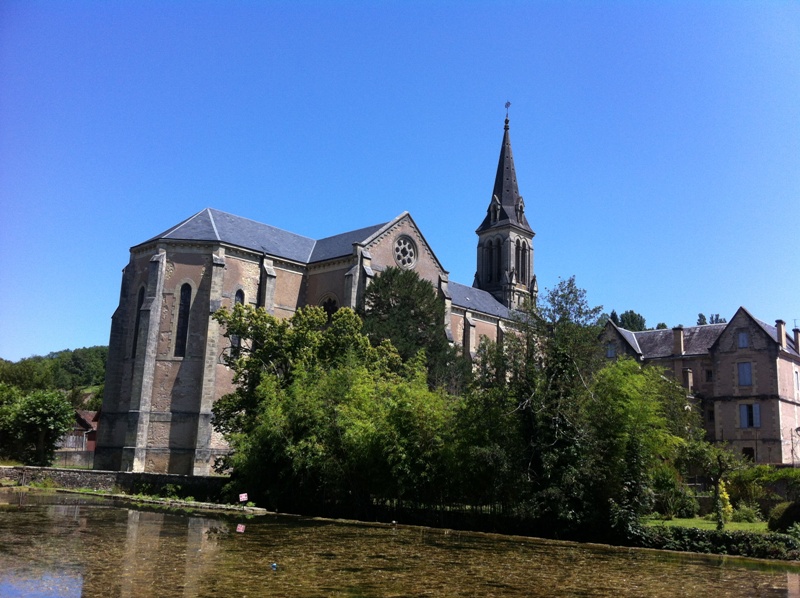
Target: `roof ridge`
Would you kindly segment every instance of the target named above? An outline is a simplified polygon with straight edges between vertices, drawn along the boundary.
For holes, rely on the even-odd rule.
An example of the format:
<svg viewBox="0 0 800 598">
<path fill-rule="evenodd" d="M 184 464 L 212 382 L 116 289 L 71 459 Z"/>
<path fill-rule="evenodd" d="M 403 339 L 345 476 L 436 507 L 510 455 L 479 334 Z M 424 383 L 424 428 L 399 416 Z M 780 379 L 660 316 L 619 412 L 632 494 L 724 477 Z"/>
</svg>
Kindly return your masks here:
<svg viewBox="0 0 800 598">
<path fill-rule="evenodd" d="M 199 216 L 210 208 L 205 208 L 187 218 L 170 228 L 165 231 L 153 239 L 157 238 L 166 237 L 171 234 L 175 232 Z"/>
<path fill-rule="evenodd" d="M 220 236 L 211 210 L 208 208 L 205 209 L 209 212 L 208 213 L 213 230 L 217 240 L 219 241 L 220 240 Z"/>
<path fill-rule="evenodd" d="M 268 227 L 277 230 L 312 241 L 316 241 L 314 238 L 291 231 L 263 222 L 250 218 L 238 215 L 214 208 L 205 208 L 210 211 L 208 213 L 215 212 L 253 223 L 262 226 Z"/>
</svg>

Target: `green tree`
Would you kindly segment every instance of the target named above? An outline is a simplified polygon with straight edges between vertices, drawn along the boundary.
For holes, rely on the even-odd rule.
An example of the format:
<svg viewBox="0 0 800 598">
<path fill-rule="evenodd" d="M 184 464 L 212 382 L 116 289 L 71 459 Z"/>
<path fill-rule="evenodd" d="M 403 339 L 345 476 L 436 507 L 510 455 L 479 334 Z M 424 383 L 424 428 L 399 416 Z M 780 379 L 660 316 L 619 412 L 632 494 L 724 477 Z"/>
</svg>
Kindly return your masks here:
<svg viewBox="0 0 800 598">
<path fill-rule="evenodd" d="M 677 462 L 681 469 L 688 475 L 701 475 L 711 481 L 713 489 L 713 507 L 718 531 L 724 529 L 726 518 L 725 512 L 726 508 L 725 499 L 724 480 L 735 471 L 747 468 L 749 465 L 741 455 L 734 452 L 724 445 L 712 444 L 698 438 L 694 438 L 682 446 Z"/>
<path fill-rule="evenodd" d="M 616 311 L 612 310 L 610 317 L 610 318 L 615 325 L 620 326 L 620 320 L 618 315 Z"/>
<path fill-rule="evenodd" d="M 259 309 L 237 305 L 232 311 L 221 310 L 214 317 L 226 326 L 226 335 L 239 337 L 239 350 L 227 357 L 237 383 L 236 391 L 220 399 L 213 407 L 215 428 L 225 436 L 233 450 L 220 466 L 233 469 L 233 477 L 271 506 L 298 509 L 324 510 L 327 506 L 345 503 L 363 513 L 370 508 L 372 497 L 439 503 L 446 493 L 447 441 L 452 426 L 453 400 L 442 392 L 429 390 L 425 380 L 424 351 L 405 365 L 388 340 L 374 347 L 361 331 L 361 319 L 350 309 L 337 310 L 329 322 L 322 308 L 310 307 L 299 310 L 290 320 L 279 320 Z"/>
<path fill-rule="evenodd" d="M 656 325 L 656 329 L 659 330 L 663 329 L 667 329 L 668 327 L 666 323 L 661 322 Z"/>
<path fill-rule="evenodd" d="M 653 475 L 662 464 L 674 462 L 678 448 L 700 428 L 695 416 L 688 406 L 685 393 L 673 382 L 665 378 L 660 368 L 650 367 L 641 368 L 634 360 L 623 358 L 611 363 L 598 372 L 593 383 L 587 409 L 590 424 L 593 485 L 598 500 L 596 513 L 599 517 L 598 525 L 608 522 L 617 527 L 624 526 L 623 531 L 638 522 L 638 517 L 650 511 L 653 499 Z"/>
<path fill-rule="evenodd" d="M 373 280 L 365 292 L 364 302 L 359 311 L 363 321 L 363 330 L 375 346 L 388 339 L 396 349 L 404 361 L 412 360 L 421 349 L 425 351 L 429 382 L 432 387 L 444 386 L 454 393 L 463 389 L 469 378 L 470 363 L 461 356 L 458 349 L 451 347 L 446 336 L 444 304 L 431 283 L 419 277 L 416 271 L 389 267 Z"/>
<path fill-rule="evenodd" d="M 642 315 L 637 313 L 632 310 L 627 310 L 620 315 L 620 326 L 625 329 L 632 331 L 641 331 L 646 330 L 646 324 L 645 319 Z"/>
<path fill-rule="evenodd" d="M 56 391 L 35 390 L 27 392 L 0 383 L 0 451 L 27 464 L 47 466 L 51 463 L 57 442 L 73 427 L 75 420 L 74 410 L 63 394 Z"/>
<path fill-rule="evenodd" d="M 490 506 L 495 512 L 502 513 L 512 511 L 522 500 L 523 474 L 527 466 L 524 457 L 527 448 L 524 440 L 522 422 L 518 412 L 518 401 L 507 389 L 505 375 L 507 369 L 505 353 L 501 346 L 484 338 L 478 348 L 476 360 L 476 383 L 458 404 L 455 419 L 454 459 L 459 465 L 454 471 L 454 477 L 460 502 L 483 506 Z"/>
<path fill-rule="evenodd" d="M 511 458 L 524 466 L 518 475 L 525 481 L 522 491 L 530 514 L 553 532 L 575 530 L 586 523 L 591 500 L 588 473 L 583 463 L 587 449 L 585 400 L 592 377 L 602 362 L 602 353 L 597 339 L 600 332 L 597 321 L 602 309 L 588 305 L 585 291 L 576 285 L 572 276 L 546 292 L 540 305 L 529 305 L 519 316 L 515 333 L 506 336 L 504 369 L 498 380 L 508 380 L 501 389 L 517 404 L 514 412 L 519 420 L 521 453 Z"/>
<path fill-rule="evenodd" d="M 705 325 L 708 323 L 705 314 L 699 312 L 697 320 L 697 325 Z"/>
<path fill-rule="evenodd" d="M 13 385 L 23 390 L 44 389 L 74 390 L 96 385 L 102 384 L 105 376 L 105 367 L 108 349 L 105 345 L 92 347 L 55 352 L 44 356 L 34 356 L 14 362 L 0 360 L 0 382 Z"/>
</svg>

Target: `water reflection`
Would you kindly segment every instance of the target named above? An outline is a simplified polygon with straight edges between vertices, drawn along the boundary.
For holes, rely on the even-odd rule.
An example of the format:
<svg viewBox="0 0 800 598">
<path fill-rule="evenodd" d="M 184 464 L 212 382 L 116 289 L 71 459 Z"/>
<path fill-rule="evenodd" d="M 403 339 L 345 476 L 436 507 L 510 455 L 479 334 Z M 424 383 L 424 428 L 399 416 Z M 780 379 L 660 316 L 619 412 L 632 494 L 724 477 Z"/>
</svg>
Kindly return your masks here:
<svg viewBox="0 0 800 598">
<path fill-rule="evenodd" d="M 340 523 L 271 516 L 247 520 L 219 517 L 190 517 L 151 510 L 134 509 L 91 498 L 59 495 L 11 495 L 0 491 L 0 596 L 288 596 L 630 596 L 776 596 L 800 598 L 800 568 L 790 565 L 612 548 L 429 529 Z M 237 525 L 244 525 L 244 533 L 236 533 Z"/>
</svg>

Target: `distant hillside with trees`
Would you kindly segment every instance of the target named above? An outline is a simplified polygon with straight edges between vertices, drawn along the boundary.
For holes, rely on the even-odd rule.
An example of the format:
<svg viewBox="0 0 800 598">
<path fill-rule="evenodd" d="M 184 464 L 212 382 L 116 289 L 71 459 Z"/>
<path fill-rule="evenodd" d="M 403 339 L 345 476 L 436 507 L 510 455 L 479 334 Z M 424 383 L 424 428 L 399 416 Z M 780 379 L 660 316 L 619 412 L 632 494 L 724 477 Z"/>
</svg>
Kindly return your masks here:
<svg viewBox="0 0 800 598">
<path fill-rule="evenodd" d="M 108 346 L 94 346 L 92 347 L 52 352 L 44 356 L 34 356 L 22 359 L 16 362 L 0 359 L 0 382 L 15 387 L 24 392 L 39 390 L 58 390 L 66 392 L 71 402 L 77 407 L 95 410 L 99 407 L 101 400 Z"/>
</svg>

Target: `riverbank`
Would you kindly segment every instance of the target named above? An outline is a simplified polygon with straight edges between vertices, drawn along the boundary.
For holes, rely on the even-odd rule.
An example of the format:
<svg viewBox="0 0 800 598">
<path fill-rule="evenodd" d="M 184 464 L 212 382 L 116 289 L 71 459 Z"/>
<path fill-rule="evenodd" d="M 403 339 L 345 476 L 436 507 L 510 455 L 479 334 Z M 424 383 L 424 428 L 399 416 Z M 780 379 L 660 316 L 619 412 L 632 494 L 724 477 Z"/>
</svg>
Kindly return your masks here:
<svg viewBox="0 0 800 598">
<path fill-rule="evenodd" d="M 221 476 L 207 477 L 86 470 L 15 466 L 0 468 L 0 484 L 21 486 L 30 485 L 67 492 L 105 496 L 118 500 L 179 510 L 241 513 L 249 516 L 272 514 L 268 510 L 250 505 L 235 505 L 223 500 L 223 487 L 230 479 Z M 619 546 L 734 556 L 785 561 L 800 561 L 800 541 L 785 534 L 669 527 L 661 526 L 640 526 L 625 537 L 608 543 Z M 374 521 L 401 521 L 406 524 L 435 528 L 536 537 L 548 537 L 538 533 L 530 521 L 511 518 L 507 520 L 482 520 L 476 512 L 458 511 L 415 512 L 408 509 L 401 511 L 384 510 Z M 317 513 L 331 520 L 354 518 L 346 514 Z M 605 538 L 589 538 L 572 537 L 563 539 L 604 543 Z M 310 518 L 315 514 L 305 513 Z"/>
</svg>

